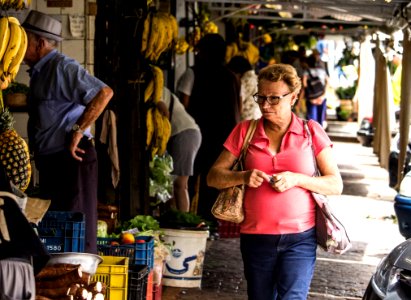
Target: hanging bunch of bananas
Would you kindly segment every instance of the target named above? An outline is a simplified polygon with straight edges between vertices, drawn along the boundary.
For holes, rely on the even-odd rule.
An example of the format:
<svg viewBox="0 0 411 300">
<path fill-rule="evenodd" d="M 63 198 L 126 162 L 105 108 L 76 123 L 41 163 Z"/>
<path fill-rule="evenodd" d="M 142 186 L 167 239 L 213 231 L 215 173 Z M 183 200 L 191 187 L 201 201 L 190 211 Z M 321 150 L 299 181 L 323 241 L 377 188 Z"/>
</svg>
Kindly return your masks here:
<svg viewBox="0 0 411 300">
<path fill-rule="evenodd" d="M 178 36 L 178 25 L 177 21 L 175 17 L 168 13 L 162 12 L 152 12 L 151 10 L 148 14 L 144 22 L 144 27 L 142 36 L 141 47 L 141 52 L 144 56 L 144 57 L 152 62 L 156 62 L 159 58 L 162 53 L 172 47 Z"/>
<path fill-rule="evenodd" d="M 255 65 L 258 62 L 259 58 L 259 50 L 253 43 L 240 40 L 239 51 L 237 54 L 237 55 L 241 55 L 245 57 L 250 63 L 251 65 Z"/>
<path fill-rule="evenodd" d="M 163 94 L 164 82 L 163 73 L 161 69 L 154 65 L 150 65 L 152 73 L 152 78 L 148 84 L 145 91 L 144 100 L 148 105 L 149 107 L 146 114 L 146 148 L 151 152 L 151 156 L 159 155 L 160 156 L 164 154 L 166 150 L 167 144 L 171 134 L 171 125 L 168 117 L 162 114 L 159 110 L 157 105 L 162 98 Z"/>
<path fill-rule="evenodd" d="M 178 38 L 174 46 L 174 49 L 175 53 L 180 55 L 186 53 L 186 52 L 189 48 L 189 45 L 185 39 L 185 37 L 182 37 Z"/>
<path fill-rule="evenodd" d="M 207 21 L 204 26 L 204 32 L 205 34 L 210 33 L 218 33 L 218 27 L 215 23 L 211 21 Z"/>
<path fill-rule="evenodd" d="M 13 9 L 17 10 L 21 10 L 29 7 L 31 2 L 31 0 L 0 0 L 0 8 L 3 10 Z"/>
<path fill-rule="evenodd" d="M 26 51 L 28 43 L 26 32 L 15 17 L 6 17 L 4 16 L 0 18 L 0 88 L 3 89 L 7 88 L 10 83 L 14 80 L 18 72 Z"/>
<path fill-rule="evenodd" d="M 225 60 L 227 64 L 231 59 L 233 57 L 237 55 L 239 51 L 237 43 L 233 42 L 226 45 L 226 51 Z"/>
<path fill-rule="evenodd" d="M 150 65 L 152 75 L 151 78 L 152 78 L 149 82 L 145 90 L 144 98 L 144 102 L 149 103 L 151 102 L 155 104 L 159 102 L 161 99 L 163 91 L 164 83 L 164 78 L 163 71 L 158 66 L 154 65 Z"/>
<path fill-rule="evenodd" d="M 166 151 L 168 141 L 171 135 L 171 124 L 167 116 L 161 113 L 157 106 L 153 106 L 147 109 L 146 120 L 147 133 L 146 142 L 147 148 L 150 152 L 152 157 L 156 156 L 154 155 L 163 156 Z"/>
</svg>

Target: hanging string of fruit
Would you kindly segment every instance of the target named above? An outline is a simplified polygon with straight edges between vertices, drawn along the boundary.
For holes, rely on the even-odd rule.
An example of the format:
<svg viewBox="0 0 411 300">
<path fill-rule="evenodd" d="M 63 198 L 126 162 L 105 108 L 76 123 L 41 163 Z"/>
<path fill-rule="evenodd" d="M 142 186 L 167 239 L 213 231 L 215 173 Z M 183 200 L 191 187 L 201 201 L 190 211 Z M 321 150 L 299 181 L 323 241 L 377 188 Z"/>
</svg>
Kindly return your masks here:
<svg viewBox="0 0 411 300">
<path fill-rule="evenodd" d="M 28 146 L 25 140 L 19 136 L 13 127 L 14 123 L 14 119 L 7 107 L 5 107 L 3 100 L 3 91 L 14 79 L 18 71 L 27 48 L 27 36 L 25 31 L 16 18 L 4 16 L 0 18 L 0 80 L 0 145 L 0 162 L 5 169 L 8 176 L 16 187 L 23 191 L 27 190 L 31 177 L 31 171 L 30 156 Z M 1 2 L 3 6 L 5 1 Z"/>
<path fill-rule="evenodd" d="M 141 53 L 147 60 L 151 62 L 150 67 L 151 74 L 148 75 L 149 81 L 146 87 L 144 95 L 144 102 L 147 103 L 146 122 L 146 148 L 150 153 L 153 159 L 155 155 L 162 156 L 166 151 L 166 147 L 171 134 L 171 125 L 169 119 L 161 113 L 157 106 L 157 104 L 161 99 L 163 93 L 164 81 L 162 69 L 155 65 L 161 54 L 166 51 L 171 49 L 177 43 L 178 33 L 178 25 L 175 17 L 168 13 L 150 10 L 144 22 L 144 27 L 141 44 Z"/>
</svg>

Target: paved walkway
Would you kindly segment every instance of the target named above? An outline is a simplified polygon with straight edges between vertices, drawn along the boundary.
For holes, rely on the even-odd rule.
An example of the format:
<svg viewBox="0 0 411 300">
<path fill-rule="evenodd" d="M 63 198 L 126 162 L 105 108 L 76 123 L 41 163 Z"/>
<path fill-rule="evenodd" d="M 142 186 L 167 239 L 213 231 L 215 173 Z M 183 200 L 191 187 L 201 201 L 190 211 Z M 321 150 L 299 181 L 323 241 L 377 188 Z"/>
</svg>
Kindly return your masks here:
<svg viewBox="0 0 411 300">
<path fill-rule="evenodd" d="M 331 299 L 360 299 L 377 264 L 383 256 L 404 239 L 399 233 L 398 226 L 395 222 L 395 214 L 392 203 L 397 192 L 388 186 L 388 172 L 379 167 L 378 161 L 371 148 L 364 147 L 357 143 L 335 142 L 335 152 L 344 182 L 344 188 L 343 195 L 338 197 L 330 197 L 331 205 L 345 226 L 352 240 L 353 248 L 342 256 L 329 255 L 319 250 L 315 272 L 308 299 L 312 300 Z M 175 300 L 179 299 L 192 300 L 196 299 L 209 300 L 218 299 L 225 300 L 246 300 L 246 282 L 243 275 L 243 269 L 241 257 L 239 250 L 239 238 L 235 239 L 221 239 L 207 242 L 202 283 L 202 288 L 187 288 L 163 287 L 163 300 Z"/>
</svg>

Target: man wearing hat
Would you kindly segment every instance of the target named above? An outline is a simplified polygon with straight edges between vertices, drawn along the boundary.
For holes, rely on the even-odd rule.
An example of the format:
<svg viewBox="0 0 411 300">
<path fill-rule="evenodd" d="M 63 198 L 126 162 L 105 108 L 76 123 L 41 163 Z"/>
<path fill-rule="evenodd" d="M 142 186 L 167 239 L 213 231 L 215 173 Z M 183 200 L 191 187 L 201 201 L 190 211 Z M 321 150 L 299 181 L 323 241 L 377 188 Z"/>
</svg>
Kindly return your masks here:
<svg viewBox="0 0 411 300">
<path fill-rule="evenodd" d="M 28 45 L 24 60 L 29 67 L 30 83 L 28 133 L 30 150 L 34 155 L 36 166 L 39 172 L 39 185 L 41 198 L 51 199 L 50 210 L 65 211 L 79 211 L 85 213 L 86 229 L 86 243 L 85 252 L 96 253 L 97 211 L 97 158 L 90 127 L 102 113 L 113 95 L 112 89 L 98 79 L 92 76 L 76 61 L 57 51 L 56 47 L 62 39 L 61 34 L 62 25 L 59 21 L 41 12 L 31 10 L 22 25 L 27 32 L 28 40 Z"/>
</svg>

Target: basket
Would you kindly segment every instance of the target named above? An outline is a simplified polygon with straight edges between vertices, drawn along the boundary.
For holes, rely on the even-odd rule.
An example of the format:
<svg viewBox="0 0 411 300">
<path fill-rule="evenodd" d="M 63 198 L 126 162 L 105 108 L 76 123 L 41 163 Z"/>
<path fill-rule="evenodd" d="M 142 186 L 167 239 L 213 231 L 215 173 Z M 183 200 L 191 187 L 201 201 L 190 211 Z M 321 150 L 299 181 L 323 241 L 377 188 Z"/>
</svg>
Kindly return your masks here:
<svg viewBox="0 0 411 300">
<path fill-rule="evenodd" d="M 118 241 L 118 239 L 112 238 L 98 238 L 97 241 L 98 254 L 105 256 L 116 256 L 129 257 L 129 261 L 130 265 L 145 265 L 152 269 L 154 264 L 154 238 L 151 236 L 138 236 L 135 240 L 140 239 L 145 241 L 145 243 L 122 244 L 118 245 L 111 245 L 112 242 Z"/>
<path fill-rule="evenodd" d="M 221 220 L 218 220 L 218 229 L 219 237 L 222 238 L 236 238 L 240 237 L 240 224 L 235 223 Z"/>
<path fill-rule="evenodd" d="M 129 257 L 103 256 L 102 255 L 103 261 L 98 267 L 96 273 L 92 278 L 91 281 L 99 281 L 105 284 L 107 288 L 106 295 L 105 299 L 112 300 L 127 300 L 128 282 L 128 273 Z"/>
<path fill-rule="evenodd" d="M 128 300 L 146 300 L 147 292 L 147 286 L 148 280 L 149 270 L 148 266 L 144 265 L 129 265 L 128 296 Z"/>
<path fill-rule="evenodd" d="M 43 218 L 41 222 L 39 222 L 37 229 L 40 240 L 42 241 L 50 253 L 71 252 L 84 252 L 85 242 L 85 218 L 83 213 L 78 212 L 48 211 Z"/>
</svg>

